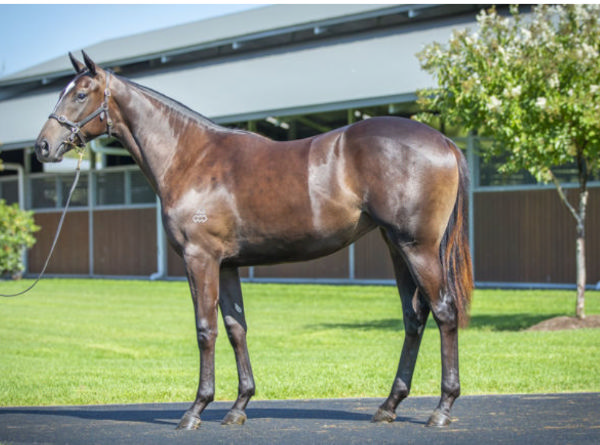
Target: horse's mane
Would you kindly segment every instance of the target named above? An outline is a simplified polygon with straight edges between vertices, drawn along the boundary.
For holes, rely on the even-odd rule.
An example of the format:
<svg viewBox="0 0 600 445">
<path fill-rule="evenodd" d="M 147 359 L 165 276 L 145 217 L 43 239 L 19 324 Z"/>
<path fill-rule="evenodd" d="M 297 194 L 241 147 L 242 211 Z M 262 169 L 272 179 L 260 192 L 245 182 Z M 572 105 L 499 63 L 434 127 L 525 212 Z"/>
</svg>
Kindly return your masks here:
<svg viewBox="0 0 600 445">
<path fill-rule="evenodd" d="M 144 86 L 125 78 L 121 78 L 125 83 L 141 91 L 145 94 L 156 100 L 169 108 L 185 117 L 189 118 L 196 121 L 201 125 L 216 131 L 249 133 L 248 131 L 239 129 L 233 129 L 224 127 L 216 123 L 210 119 L 176 100 L 169 97 L 148 87 Z"/>
</svg>

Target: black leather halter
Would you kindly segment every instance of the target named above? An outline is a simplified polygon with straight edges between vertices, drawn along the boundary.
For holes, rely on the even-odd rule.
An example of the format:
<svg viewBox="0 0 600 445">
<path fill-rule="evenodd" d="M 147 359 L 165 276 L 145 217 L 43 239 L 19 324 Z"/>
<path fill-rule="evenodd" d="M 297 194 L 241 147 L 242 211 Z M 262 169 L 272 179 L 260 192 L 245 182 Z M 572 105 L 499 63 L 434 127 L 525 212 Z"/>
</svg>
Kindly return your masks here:
<svg viewBox="0 0 600 445">
<path fill-rule="evenodd" d="M 107 128 L 106 133 L 111 137 L 111 128 L 113 123 L 109 116 L 109 99 L 111 95 L 109 88 L 110 78 L 110 72 L 106 70 L 106 86 L 104 92 L 104 99 L 101 106 L 85 118 L 77 122 L 72 122 L 63 115 L 58 115 L 53 112 L 49 117 L 51 119 L 55 119 L 62 125 L 70 128 L 71 132 L 67 142 L 73 145 L 79 145 L 75 143 L 75 137 L 78 137 L 83 147 L 86 143 L 86 139 L 81 130 L 85 125 L 98 116 L 104 113 L 106 117 L 106 122 Z"/>
</svg>

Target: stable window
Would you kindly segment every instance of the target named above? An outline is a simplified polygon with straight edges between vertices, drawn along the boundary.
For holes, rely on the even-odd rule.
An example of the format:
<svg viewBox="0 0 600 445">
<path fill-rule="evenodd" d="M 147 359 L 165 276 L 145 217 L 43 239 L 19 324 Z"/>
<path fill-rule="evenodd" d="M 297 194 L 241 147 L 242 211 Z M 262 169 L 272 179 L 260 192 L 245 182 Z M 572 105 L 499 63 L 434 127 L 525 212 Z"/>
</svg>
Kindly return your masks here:
<svg viewBox="0 0 600 445">
<path fill-rule="evenodd" d="M 135 204 L 154 203 L 156 200 L 155 194 L 148 182 L 148 181 L 140 170 L 132 170 L 127 172 L 129 176 L 130 188 L 130 200 L 131 204 Z"/>
<path fill-rule="evenodd" d="M 44 177 L 32 178 L 30 183 L 31 185 L 31 208 L 37 209 L 44 208 L 57 208 L 57 200 L 58 194 L 56 184 L 56 177 L 52 176 L 46 176 Z"/>
<path fill-rule="evenodd" d="M 46 209 L 61 208 L 65 206 L 68 198 L 69 192 L 74 180 L 74 175 L 62 175 L 58 176 L 52 175 L 35 176 L 30 179 L 31 199 L 29 207 L 33 209 Z M 85 207 L 88 203 L 88 180 L 86 176 L 82 174 L 71 199 L 71 207 Z"/>
<path fill-rule="evenodd" d="M 101 206 L 104 205 L 121 205 L 125 204 L 125 179 L 124 172 L 120 171 L 116 172 L 98 172 L 96 175 L 96 204 Z"/>
<path fill-rule="evenodd" d="M 17 179 L 2 178 L 0 181 L 0 199 L 3 199 L 8 204 L 18 203 L 19 198 L 18 193 L 18 183 Z"/>
</svg>

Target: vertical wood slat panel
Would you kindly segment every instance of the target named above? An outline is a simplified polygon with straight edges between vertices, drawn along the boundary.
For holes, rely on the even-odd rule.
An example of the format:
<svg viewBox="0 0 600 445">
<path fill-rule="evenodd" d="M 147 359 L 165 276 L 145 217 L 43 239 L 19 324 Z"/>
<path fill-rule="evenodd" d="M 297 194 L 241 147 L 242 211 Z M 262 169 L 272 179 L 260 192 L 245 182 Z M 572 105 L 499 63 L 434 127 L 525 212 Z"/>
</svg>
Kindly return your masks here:
<svg viewBox="0 0 600 445">
<path fill-rule="evenodd" d="M 587 239 L 586 251 L 587 271 L 587 282 L 592 284 L 596 283 L 600 283 L 600 188 L 595 188 L 590 190 L 590 194 L 588 204 L 588 214 L 586 219 Z M 573 252 L 576 247 L 573 244 Z"/>
<path fill-rule="evenodd" d="M 175 251 L 169 243 L 167 250 L 167 275 L 170 277 L 185 277 L 186 273 L 183 260 Z M 248 267 L 244 267 L 239 270 L 240 277 L 245 278 L 249 276 Z"/>
<path fill-rule="evenodd" d="M 379 230 L 374 230 L 365 235 L 355 243 L 355 275 L 357 279 L 394 279 L 394 274 L 393 267 L 388 248 Z"/>
<path fill-rule="evenodd" d="M 175 277 L 185 276 L 186 274 L 183 259 L 178 255 L 169 243 L 167 251 L 167 272 L 168 276 Z"/>
<path fill-rule="evenodd" d="M 488 192 L 475 193 L 475 259 L 476 281 L 550 283 L 575 283 L 575 221 L 560 200 L 556 191 L 552 189 L 539 190 Z M 600 280 L 600 235 L 598 228 L 600 217 L 600 189 L 594 187 L 590 192 L 587 223 L 587 257 L 588 283 L 593 284 Z M 576 202 L 577 190 L 569 190 L 568 195 L 572 202 Z"/>
<path fill-rule="evenodd" d="M 89 274 L 89 251 L 88 212 L 69 212 L 65 218 L 61 234 L 46 272 L 52 274 Z M 35 223 L 41 227 L 40 231 L 35 232 L 36 244 L 28 251 L 29 273 L 40 273 L 48 255 L 58 224 L 61 215 L 60 211 L 50 213 L 38 213 L 34 214 Z"/>
<path fill-rule="evenodd" d="M 290 278 L 313 279 L 329 278 L 336 279 L 343 279 L 348 278 L 349 274 L 348 259 L 348 250 L 347 248 L 328 256 L 308 261 L 292 263 L 285 263 L 268 266 L 259 266 L 254 268 L 254 276 L 257 278 Z"/>
<path fill-rule="evenodd" d="M 100 210 L 94 212 L 94 273 L 100 275 L 125 275 L 140 276 L 149 275 L 156 272 L 157 264 L 156 225 L 156 212 L 154 208 L 144 209 Z"/>
<path fill-rule="evenodd" d="M 474 199 L 476 281 L 506 282 L 575 283 L 575 230 L 574 221 L 553 189 L 523 191 L 477 192 Z M 98 210 L 94 212 L 95 275 L 148 275 L 156 271 L 155 209 L 124 209 L 120 210 Z M 68 214 L 52 260 L 47 273 L 88 275 L 89 271 L 89 255 L 88 212 L 73 211 Z M 255 276 L 263 278 L 347 278 L 349 273 L 347 249 L 331 256 L 305 263 L 297 263 L 255 268 Z M 393 279 L 393 271 L 387 247 L 377 231 L 373 231 L 355 243 L 355 278 L 360 279 Z M 600 280 L 600 188 L 591 188 L 590 192 L 587 223 L 587 258 L 588 284 L 594 284 Z M 60 215 L 58 212 L 35 214 L 35 222 L 43 228 L 35 235 L 38 241 L 29 252 L 29 272 L 35 273 L 40 271 L 50 247 Z M 184 276 L 185 272 L 180 259 L 170 247 L 168 253 L 168 276 Z M 577 190 L 568 190 L 568 197 L 576 203 Z M 242 276 L 248 276 L 247 269 L 242 269 Z"/>
</svg>

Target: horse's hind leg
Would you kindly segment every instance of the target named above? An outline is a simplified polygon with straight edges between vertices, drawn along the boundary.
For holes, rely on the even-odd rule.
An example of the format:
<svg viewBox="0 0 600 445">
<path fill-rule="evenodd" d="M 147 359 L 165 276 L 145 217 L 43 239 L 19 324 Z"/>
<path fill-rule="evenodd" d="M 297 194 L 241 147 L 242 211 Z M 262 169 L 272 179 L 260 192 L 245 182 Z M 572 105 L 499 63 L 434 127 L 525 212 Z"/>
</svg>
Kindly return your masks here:
<svg viewBox="0 0 600 445">
<path fill-rule="evenodd" d="M 439 254 L 439 246 L 416 245 L 403 248 L 403 252 L 413 276 L 419 287 L 419 291 L 423 296 L 430 308 L 439 329 L 441 342 L 441 360 L 442 364 L 441 395 L 440 402 L 428 421 L 427 426 L 447 426 L 450 422 L 450 410 L 455 400 L 460 394 L 459 368 L 458 357 L 458 313 L 453 297 L 445 286 Z"/>
<path fill-rule="evenodd" d="M 372 420 L 374 422 L 391 422 L 396 418 L 395 411 L 399 403 L 409 395 L 414 370 L 419 349 L 429 312 L 429 308 L 420 296 L 416 285 L 404 260 L 397 249 L 390 242 L 390 248 L 397 284 L 401 299 L 404 317 L 405 337 L 397 373 L 389 396 L 377 411 Z"/>
<path fill-rule="evenodd" d="M 450 414 L 451 407 L 460 394 L 459 364 L 458 355 L 458 313 L 450 294 L 444 293 L 437 299 L 430 303 L 432 308 L 433 315 L 437 323 L 440 334 L 441 343 L 442 375 L 441 387 L 442 391 L 440 402 L 428 421 L 427 426 L 435 426 L 440 427 L 448 425 L 451 421 Z"/>
<path fill-rule="evenodd" d="M 229 339 L 235 354 L 239 382 L 237 399 L 231 409 L 221 423 L 225 425 L 236 424 L 243 424 L 247 417 L 245 413 L 246 406 L 255 392 L 255 387 L 246 340 L 247 327 L 245 317 L 238 268 L 222 268 L 220 275 L 220 288 L 219 303 Z"/>
</svg>

